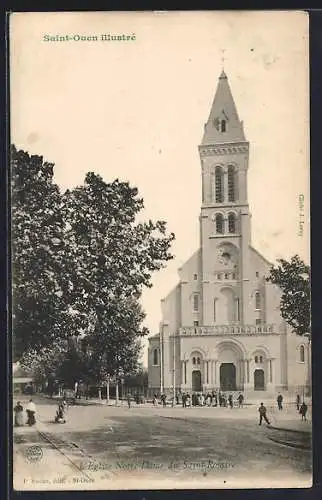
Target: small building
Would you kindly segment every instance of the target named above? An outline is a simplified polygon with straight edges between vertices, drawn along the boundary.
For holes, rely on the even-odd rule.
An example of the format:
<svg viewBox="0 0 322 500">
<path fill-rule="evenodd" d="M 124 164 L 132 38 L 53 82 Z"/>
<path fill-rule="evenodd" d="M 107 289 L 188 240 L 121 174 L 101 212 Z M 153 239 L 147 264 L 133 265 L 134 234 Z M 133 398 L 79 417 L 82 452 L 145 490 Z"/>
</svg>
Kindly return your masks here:
<svg viewBox="0 0 322 500">
<path fill-rule="evenodd" d="M 21 367 L 19 363 L 13 363 L 12 367 L 13 379 L 13 393 L 19 393 L 30 394 L 34 392 L 34 380 L 32 376 L 24 370 Z"/>
</svg>

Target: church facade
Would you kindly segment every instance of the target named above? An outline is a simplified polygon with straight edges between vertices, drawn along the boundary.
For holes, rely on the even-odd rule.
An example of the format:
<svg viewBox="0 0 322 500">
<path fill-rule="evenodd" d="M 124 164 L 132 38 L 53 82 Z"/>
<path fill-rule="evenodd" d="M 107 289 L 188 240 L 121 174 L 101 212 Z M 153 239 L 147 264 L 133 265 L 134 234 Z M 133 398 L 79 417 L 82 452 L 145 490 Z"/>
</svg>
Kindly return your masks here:
<svg viewBox="0 0 322 500">
<path fill-rule="evenodd" d="M 161 301 L 162 317 L 159 333 L 149 338 L 148 366 L 149 393 L 164 392 L 169 395 L 180 392 L 197 392 L 214 390 L 231 391 L 243 391 L 248 396 L 273 396 L 279 391 L 304 394 L 310 382 L 309 341 L 292 333 L 280 315 L 280 292 L 278 288 L 266 280 L 271 264 L 251 245 L 251 220 L 247 192 L 247 180 L 249 157 L 249 144 L 245 137 L 243 123 L 239 118 L 227 77 L 224 71 L 220 75 L 216 92 L 199 150 L 202 175 L 202 200 L 200 216 L 200 247 L 179 270 L 179 280 L 177 286 Z"/>
</svg>

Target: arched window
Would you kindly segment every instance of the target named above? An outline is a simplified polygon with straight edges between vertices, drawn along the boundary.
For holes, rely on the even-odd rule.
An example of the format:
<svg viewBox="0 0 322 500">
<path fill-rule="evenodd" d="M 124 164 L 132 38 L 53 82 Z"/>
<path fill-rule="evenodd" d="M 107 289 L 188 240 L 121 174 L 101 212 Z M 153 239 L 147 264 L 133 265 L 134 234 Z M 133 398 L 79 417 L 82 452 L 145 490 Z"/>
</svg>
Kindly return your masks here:
<svg viewBox="0 0 322 500">
<path fill-rule="evenodd" d="M 255 308 L 256 310 L 260 310 L 261 308 L 261 297 L 259 292 L 256 292 L 255 295 Z"/>
<path fill-rule="evenodd" d="M 259 359 L 260 363 L 263 363 L 263 356 L 260 356 Z"/>
<path fill-rule="evenodd" d="M 158 365 L 159 363 L 158 349 L 154 349 L 153 352 L 153 365 Z"/>
<path fill-rule="evenodd" d="M 234 202 L 236 197 L 235 188 L 235 170 L 234 166 L 229 166 L 228 169 L 228 201 L 233 202 Z"/>
<path fill-rule="evenodd" d="M 222 203 L 223 201 L 223 171 L 221 167 L 217 166 L 215 170 L 215 199 L 216 203 Z"/>
<path fill-rule="evenodd" d="M 221 120 L 221 132 L 226 132 L 226 122 L 225 120 Z"/>
<path fill-rule="evenodd" d="M 195 365 L 196 363 L 196 359 L 194 356 L 192 359 L 192 364 Z"/>
<path fill-rule="evenodd" d="M 199 296 L 198 294 L 194 294 L 193 297 L 193 310 L 194 312 L 198 312 L 199 308 Z"/>
<path fill-rule="evenodd" d="M 221 214 L 217 214 L 216 217 L 215 222 L 216 220 L 216 233 L 218 233 L 223 234 L 224 230 L 224 222 L 223 215 Z"/>
<path fill-rule="evenodd" d="M 300 345 L 300 362 L 304 362 L 305 360 L 305 353 L 304 346 L 302 345 Z"/>
<path fill-rule="evenodd" d="M 255 363 L 258 363 L 258 356 L 255 356 L 254 361 L 255 359 Z"/>
<path fill-rule="evenodd" d="M 229 233 L 235 233 L 236 231 L 236 217 L 234 213 L 230 213 L 228 216 L 228 229 Z"/>
<path fill-rule="evenodd" d="M 198 357 L 197 360 L 197 364 L 200 365 L 200 357 Z"/>
</svg>

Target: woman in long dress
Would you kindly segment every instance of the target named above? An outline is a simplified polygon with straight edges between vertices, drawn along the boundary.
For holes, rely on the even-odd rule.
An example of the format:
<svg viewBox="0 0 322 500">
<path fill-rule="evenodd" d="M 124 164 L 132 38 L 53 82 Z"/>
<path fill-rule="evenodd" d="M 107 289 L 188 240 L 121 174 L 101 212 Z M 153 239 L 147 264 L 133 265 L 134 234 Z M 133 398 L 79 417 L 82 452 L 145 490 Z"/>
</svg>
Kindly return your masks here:
<svg viewBox="0 0 322 500">
<path fill-rule="evenodd" d="M 23 407 L 20 402 L 19 400 L 14 408 L 15 417 L 14 418 L 15 426 L 23 426 L 24 424 L 23 411 Z"/>
</svg>

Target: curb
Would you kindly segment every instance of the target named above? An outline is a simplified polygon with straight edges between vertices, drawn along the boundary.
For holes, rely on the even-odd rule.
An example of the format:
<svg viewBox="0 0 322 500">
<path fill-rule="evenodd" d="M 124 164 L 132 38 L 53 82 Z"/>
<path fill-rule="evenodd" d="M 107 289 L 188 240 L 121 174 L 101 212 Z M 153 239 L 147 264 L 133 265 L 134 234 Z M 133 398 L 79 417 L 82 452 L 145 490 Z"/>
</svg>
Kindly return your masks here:
<svg viewBox="0 0 322 500">
<path fill-rule="evenodd" d="M 269 437 L 270 440 L 278 444 L 289 447 L 303 450 L 307 451 L 311 451 L 313 447 L 288 441 L 285 441 Z"/>
<path fill-rule="evenodd" d="M 291 432 L 304 435 L 311 435 L 311 432 L 307 430 L 300 430 L 296 429 L 279 427 L 271 425 L 268 426 L 268 428 L 278 430 L 280 431 Z"/>
</svg>

